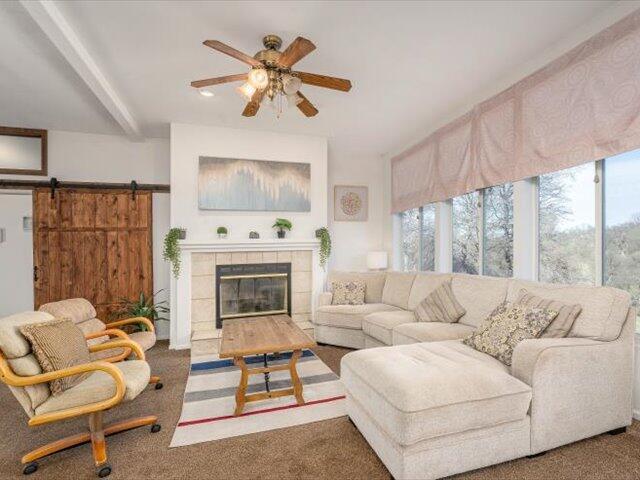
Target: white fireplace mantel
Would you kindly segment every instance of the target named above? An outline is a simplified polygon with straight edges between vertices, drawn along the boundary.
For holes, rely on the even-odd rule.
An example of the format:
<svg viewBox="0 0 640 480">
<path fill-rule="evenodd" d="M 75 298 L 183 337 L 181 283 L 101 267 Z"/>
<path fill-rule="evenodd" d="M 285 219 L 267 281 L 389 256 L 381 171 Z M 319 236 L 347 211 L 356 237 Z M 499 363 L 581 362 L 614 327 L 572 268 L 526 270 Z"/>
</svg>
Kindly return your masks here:
<svg viewBox="0 0 640 480">
<path fill-rule="evenodd" d="M 308 251 L 312 251 L 312 305 L 316 302 L 317 294 L 322 290 L 324 283 L 324 272 L 319 266 L 319 254 L 320 240 L 313 238 L 292 238 L 280 239 L 219 239 L 215 238 L 187 239 L 179 242 L 181 250 L 181 266 L 180 277 L 172 279 L 171 303 L 170 348 L 175 349 L 191 348 L 191 298 L 192 254 L 212 252 L 218 253 L 231 252 Z"/>
<path fill-rule="evenodd" d="M 242 240 L 235 239 L 195 240 L 186 240 L 180 241 L 180 246 L 183 251 L 196 252 L 227 252 L 250 251 L 261 251 L 312 250 L 319 247 L 320 243 L 319 239 L 306 239 L 287 238 L 283 239 L 264 239 Z"/>
</svg>

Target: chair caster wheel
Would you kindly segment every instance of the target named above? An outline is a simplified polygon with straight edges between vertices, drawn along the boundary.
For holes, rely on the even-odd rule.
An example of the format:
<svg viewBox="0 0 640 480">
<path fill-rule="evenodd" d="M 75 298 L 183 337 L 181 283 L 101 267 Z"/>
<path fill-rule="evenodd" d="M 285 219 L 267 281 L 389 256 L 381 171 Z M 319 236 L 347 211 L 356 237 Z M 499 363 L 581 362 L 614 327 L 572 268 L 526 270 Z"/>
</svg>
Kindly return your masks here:
<svg viewBox="0 0 640 480">
<path fill-rule="evenodd" d="M 110 465 L 108 464 L 103 464 L 103 465 L 97 468 L 97 474 L 99 478 L 104 478 L 108 476 L 112 473 L 112 469 Z"/>
<path fill-rule="evenodd" d="M 31 462 L 24 467 L 23 472 L 24 475 L 29 475 L 35 473 L 38 469 L 38 463 L 36 462 Z"/>
<path fill-rule="evenodd" d="M 151 431 L 152 433 L 156 433 L 160 431 L 161 429 L 161 425 L 156 423 L 151 426 Z"/>
<path fill-rule="evenodd" d="M 155 384 L 155 389 L 158 390 L 159 390 L 163 388 L 163 383 L 159 382 Z"/>
</svg>

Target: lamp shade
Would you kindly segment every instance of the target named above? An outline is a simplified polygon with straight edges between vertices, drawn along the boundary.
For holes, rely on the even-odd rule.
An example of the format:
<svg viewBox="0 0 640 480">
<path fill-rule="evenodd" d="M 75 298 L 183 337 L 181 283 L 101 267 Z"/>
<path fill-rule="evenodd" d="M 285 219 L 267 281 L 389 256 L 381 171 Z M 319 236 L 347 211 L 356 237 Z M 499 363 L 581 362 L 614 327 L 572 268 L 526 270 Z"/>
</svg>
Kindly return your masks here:
<svg viewBox="0 0 640 480">
<path fill-rule="evenodd" d="M 386 269 L 388 265 L 388 256 L 386 251 L 375 251 L 371 252 L 368 252 L 367 257 L 367 267 L 372 270 L 381 269 Z"/>
</svg>

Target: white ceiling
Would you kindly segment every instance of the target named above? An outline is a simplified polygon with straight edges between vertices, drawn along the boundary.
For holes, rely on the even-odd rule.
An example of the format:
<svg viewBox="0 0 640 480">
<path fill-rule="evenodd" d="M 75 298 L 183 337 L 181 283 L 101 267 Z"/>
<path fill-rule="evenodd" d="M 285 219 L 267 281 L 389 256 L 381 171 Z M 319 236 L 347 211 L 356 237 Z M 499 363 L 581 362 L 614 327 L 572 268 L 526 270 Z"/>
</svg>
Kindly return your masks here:
<svg viewBox="0 0 640 480">
<path fill-rule="evenodd" d="M 59 1 L 58 7 L 147 137 L 168 137 L 169 122 L 178 122 L 329 136 L 331 150 L 342 155 L 381 155 L 411 139 L 478 94 L 490 88 L 578 28 L 612 8 L 613 1 L 430 2 L 263 2 Z M 0 124 L 99 133 L 122 133 L 121 129 L 18 2 L 0 2 Z M 233 89 L 236 84 L 214 87 L 215 97 L 204 98 L 188 85 L 193 80 L 248 71 L 242 63 L 201 45 L 204 39 L 217 39 L 251 55 L 260 49 L 263 34 L 280 34 L 286 45 L 299 34 L 315 42 L 317 49 L 295 66 L 300 70 L 352 79 L 353 88 L 349 94 L 305 85 L 304 93 L 321 112 L 309 120 L 293 109 L 279 119 L 265 106 L 254 119 L 240 116 L 245 103 Z"/>
</svg>

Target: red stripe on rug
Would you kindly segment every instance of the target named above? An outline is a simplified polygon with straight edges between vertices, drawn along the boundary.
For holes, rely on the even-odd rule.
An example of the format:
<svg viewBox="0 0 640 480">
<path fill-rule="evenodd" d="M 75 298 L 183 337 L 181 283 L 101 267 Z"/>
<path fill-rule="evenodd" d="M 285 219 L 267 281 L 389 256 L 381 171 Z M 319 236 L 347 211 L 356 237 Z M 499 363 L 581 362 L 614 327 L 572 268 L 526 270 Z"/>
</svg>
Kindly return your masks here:
<svg viewBox="0 0 640 480">
<path fill-rule="evenodd" d="M 189 426 L 192 425 L 206 423 L 233 418 L 238 418 L 253 415 L 278 411 L 324 403 L 345 399 L 345 395 L 339 396 L 305 402 L 303 405 L 293 404 L 248 412 L 243 413 L 239 416 L 229 415 L 217 417 L 206 418 L 182 422 L 178 423 L 177 427 Z"/>
</svg>

